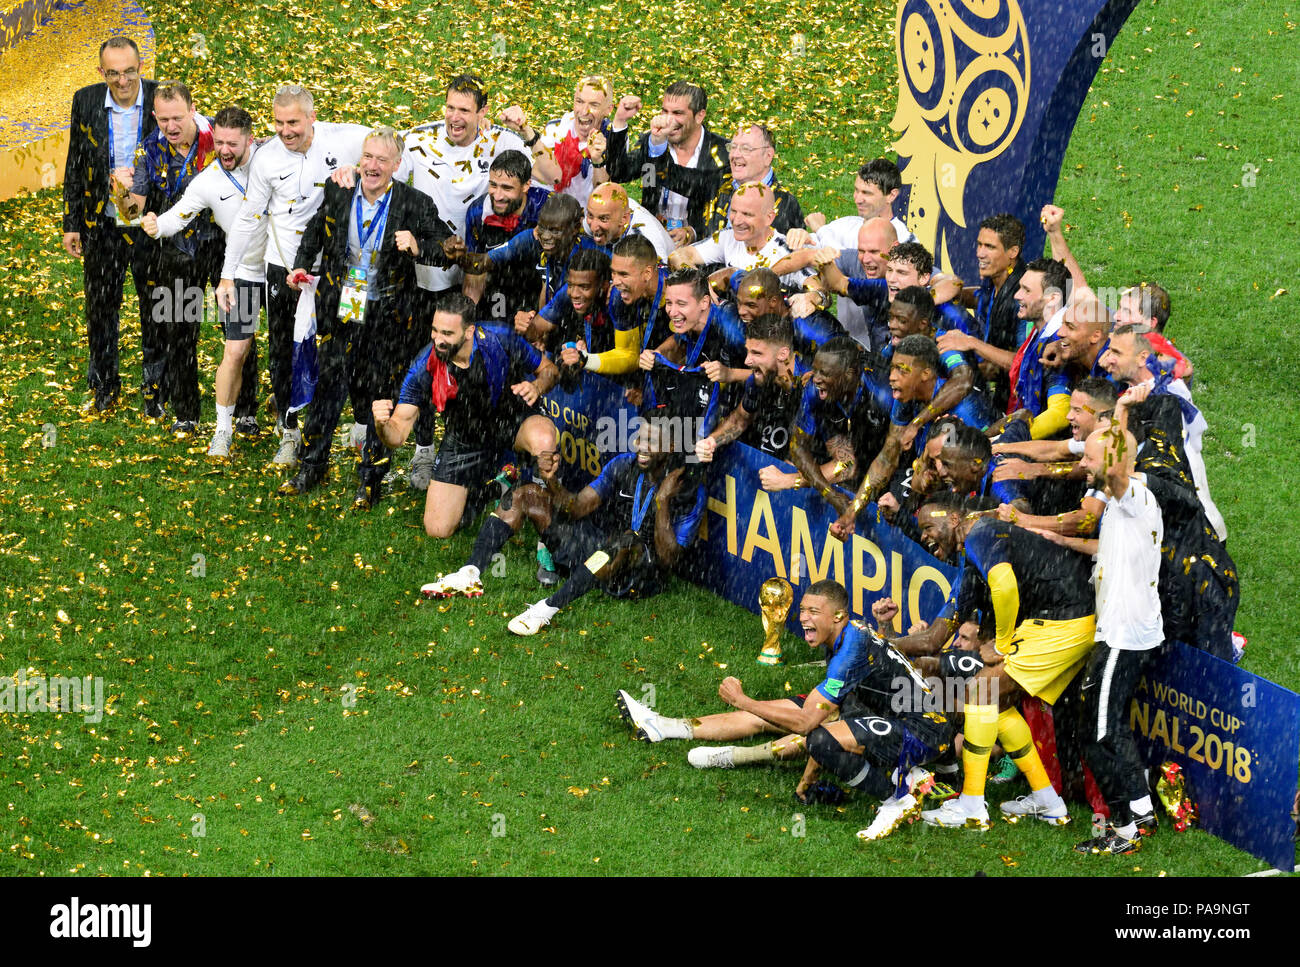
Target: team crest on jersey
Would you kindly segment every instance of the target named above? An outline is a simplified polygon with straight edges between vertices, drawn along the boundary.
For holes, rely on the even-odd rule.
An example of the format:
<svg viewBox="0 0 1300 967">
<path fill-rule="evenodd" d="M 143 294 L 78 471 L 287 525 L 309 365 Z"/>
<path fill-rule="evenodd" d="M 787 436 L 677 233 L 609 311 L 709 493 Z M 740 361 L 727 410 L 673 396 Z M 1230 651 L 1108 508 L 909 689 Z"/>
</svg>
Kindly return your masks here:
<svg viewBox="0 0 1300 967">
<path fill-rule="evenodd" d="M 326 165 L 332 170 L 336 168 L 338 164 L 337 158 L 326 154 L 325 161 Z"/>
</svg>

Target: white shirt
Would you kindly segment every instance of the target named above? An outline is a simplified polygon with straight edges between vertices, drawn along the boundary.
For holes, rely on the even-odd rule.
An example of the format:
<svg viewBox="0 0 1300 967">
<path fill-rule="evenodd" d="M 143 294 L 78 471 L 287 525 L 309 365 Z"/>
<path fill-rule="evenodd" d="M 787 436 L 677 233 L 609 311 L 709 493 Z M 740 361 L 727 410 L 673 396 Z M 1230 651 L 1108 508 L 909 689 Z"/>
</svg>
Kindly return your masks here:
<svg viewBox="0 0 1300 967">
<path fill-rule="evenodd" d="M 724 229 L 692 246 L 705 265 L 720 263 L 742 271 L 771 266 L 790 253 L 782 234 L 773 231 L 765 244 L 756 252 L 751 252 L 745 242 L 735 240 L 733 229 Z M 781 277 L 781 281 L 787 285 L 798 286 L 813 273 L 805 269 Z"/>
<path fill-rule="evenodd" d="M 265 261 L 292 270 L 303 231 L 323 201 L 325 181 L 340 167 L 356 165 L 360 159 L 363 141 L 371 129 L 364 125 L 316 121 L 311 142 L 305 153 L 287 150 L 278 136 L 263 145 L 256 155 L 250 169 L 246 199 L 232 228 L 227 230 L 227 241 L 222 278 L 232 278 L 247 249 L 260 236 L 270 235 L 265 244 Z M 266 231 L 268 219 L 273 231 Z"/>
<path fill-rule="evenodd" d="M 250 160 L 227 175 L 218 158 L 214 158 L 207 167 L 193 178 L 175 205 L 157 216 L 159 238 L 169 238 L 182 231 L 191 221 L 205 210 L 211 211 L 214 219 L 223 232 L 229 233 L 242 209 L 245 198 L 231 178 L 247 189 L 252 160 L 259 147 L 254 143 L 250 147 Z M 264 232 L 260 238 L 251 241 L 234 272 L 233 278 L 256 282 L 265 281 L 265 268 L 264 255 L 266 239 Z"/>
<path fill-rule="evenodd" d="M 865 221 L 860 215 L 842 217 L 829 222 L 812 235 L 819 246 L 833 246 L 840 249 L 851 248 L 856 250 L 858 233 Z M 914 241 L 915 237 L 900 218 L 892 217 L 891 222 L 895 229 L 899 243 Z"/>
<path fill-rule="evenodd" d="M 138 84 L 136 100 L 132 104 L 124 107 L 118 104 L 113 97 L 111 89 L 106 90 L 104 106 L 111 112 L 109 119 L 111 123 L 112 135 L 112 142 L 110 154 L 110 169 L 113 163 L 118 167 L 135 167 L 135 154 L 138 147 L 141 128 L 141 113 L 143 109 L 143 81 Z M 116 216 L 116 208 L 109 200 L 105 206 L 105 215 L 111 218 Z"/>
<path fill-rule="evenodd" d="M 404 182 L 423 192 L 434 201 L 440 217 L 454 235 L 464 236 L 466 212 L 473 201 L 487 192 L 490 166 L 497 156 L 507 150 L 516 150 L 531 158 L 530 152 L 515 133 L 494 125 L 465 147 L 454 144 L 445 137 L 445 121 L 416 126 L 404 135 L 405 149 L 394 180 Z M 440 291 L 459 284 L 462 274 L 458 267 L 447 269 L 416 264 L 415 269 L 419 287 L 431 291 Z"/>
<path fill-rule="evenodd" d="M 1093 582 L 1096 593 L 1096 639 L 1120 650 L 1147 650 L 1158 646 L 1165 640 L 1157 585 L 1160 566 L 1163 523 L 1161 511 L 1155 497 L 1147 487 L 1142 474 L 1131 474 L 1127 491 L 1108 500 L 1100 523 L 1099 546 L 1093 573 Z"/>
</svg>

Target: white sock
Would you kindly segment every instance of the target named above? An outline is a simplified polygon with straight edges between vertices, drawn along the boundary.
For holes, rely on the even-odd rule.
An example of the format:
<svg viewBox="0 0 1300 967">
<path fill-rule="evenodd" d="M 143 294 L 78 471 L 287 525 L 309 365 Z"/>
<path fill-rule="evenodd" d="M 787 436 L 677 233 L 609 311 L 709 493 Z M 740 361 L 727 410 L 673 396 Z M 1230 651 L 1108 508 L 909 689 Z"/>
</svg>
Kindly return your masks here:
<svg viewBox="0 0 1300 967">
<path fill-rule="evenodd" d="M 1041 805 L 1051 809 L 1059 806 L 1063 808 L 1065 806 L 1063 798 L 1058 794 L 1053 786 L 1050 784 L 1042 789 L 1031 792 L 1029 797 Z"/>
<path fill-rule="evenodd" d="M 546 599 L 543 599 L 530 606 L 530 609 L 549 618 L 557 614 L 560 608 L 549 605 Z"/>
<path fill-rule="evenodd" d="M 1136 822 L 1132 822 L 1122 827 L 1115 827 L 1115 833 L 1122 838 L 1130 841 L 1136 839 L 1138 834 Z"/>
<path fill-rule="evenodd" d="M 665 739 L 684 739 L 689 740 L 694 738 L 693 728 L 688 720 L 680 718 L 671 718 L 655 715 L 655 724 Z"/>
<path fill-rule="evenodd" d="M 964 793 L 959 796 L 958 802 L 966 812 L 977 814 L 987 812 L 984 796 L 969 795 Z"/>
<path fill-rule="evenodd" d="M 472 580 L 480 580 L 480 572 L 478 568 L 471 564 L 466 564 L 461 570 L 469 574 Z"/>
<path fill-rule="evenodd" d="M 223 406 L 219 404 L 216 406 L 217 422 L 217 431 L 233 432 L 233 417 L 235 406 Z"/>
<path fill-rule="evenodd" d="M 1139 816 L 1149 814 L 1155 811 L 1149 794 L 1141 798 L 1130 801 L 1130 809 L 1134 814 Z"/>
</svg>

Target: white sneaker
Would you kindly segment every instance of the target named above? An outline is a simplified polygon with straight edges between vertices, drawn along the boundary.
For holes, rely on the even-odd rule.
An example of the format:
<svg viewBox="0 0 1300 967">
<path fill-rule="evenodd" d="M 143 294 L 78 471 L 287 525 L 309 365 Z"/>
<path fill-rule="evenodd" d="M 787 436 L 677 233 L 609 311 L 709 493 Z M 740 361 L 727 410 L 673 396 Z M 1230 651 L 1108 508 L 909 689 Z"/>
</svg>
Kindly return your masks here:
<svg viewBox="0 0 1300 967">
<path fill-rule="evenodd" d="M 856 835 L 859 840 L 868 841 L 883 839 L 905 822 L 913 822 L 920 813 L 920 800 L 910 792 L 900 798 L 894 797 L 883 800 L 872 823 L 865 829 L 858 831 Z"/>
<path fill-rule="evenodd" d="M 436 581 L 423 585 L 419 591 L 427 598 L 449 598 L 461 594 L 470 598 L 483 596 L 483 589 L 478 568 L 471 565 L 466 565 L 457 571 L 441 577 Z"/>
<path fill-rule="evenodd" d="M 1012 801 L 1003 802 L 1000 807 L 1002 817 L 1006 822 L 1014 824 L 1027 817 L 1036 818 L 1052 825 L 1063 826 L 1071 823 L 1071 817 L 1063 801 L 1050 807 L 1043 805 L 1031 795 L 1018 798 Z"/>
<path fill-rule="evenodd" d="M 648 707 L 638 702 L 624 690 L 619 690 L 616 694 L 616 703 L 622 718 L 632 726 L 636 733 L 636 738 L 651 742 L 661 741 L 664 737 L 662 733 L 655 725 L 656 713 Z"/>
<path fill-rule="evenodd" d="M 938 809 L 921 811 L 921 817 L 927 824 L 948 828 L 963 828 L 987 831 L 990 827 L 986 808 L 968 812 L 958 797 L 944 802 Z"/>
<path fill-rule="evenodd" d="M 349 445 L 360 452 L 365 443 L 367 434 L 367 429 L 364 424 L 356 423 L 352 423 L 350 430 Z"/>
<path fill-rule="evenodd" d="M 432 446 L 423 448 L 417 447 L 408 469 L 408 484 L 411 489 L 426 491 L 431 481 L 431 476 L 437 450 Z"/>
<path fill-rule="evenodd" d="M 281 442 L 272 462 L 278 465 L 292 466 L 298 464 L 298 451 L 301 440 L 301 429 L 283 429 L 281 437 Z"/>
<path fill-rule="evenodd" d="M 720 747 L 698 747 L 688 750 L 688 763 L 697 768 L 735 768 L 733 756 L 734 747 L 730 746 Z"/>
<path fill-rule="evenodd" d="M 220 459 L 229 459 L 233 433 L 229 430 L 216 429 L 214 433 L 207 452 L 208 457 Z"/>
<path fill-rule="evenodd" d="M 532 605 L 509 622 L 507 628 L 511 633 L 522 636 L 533 636 L 549 624 L 552 618 L 559 610 L 548 606 L 544 599 Z"/>
</svg>

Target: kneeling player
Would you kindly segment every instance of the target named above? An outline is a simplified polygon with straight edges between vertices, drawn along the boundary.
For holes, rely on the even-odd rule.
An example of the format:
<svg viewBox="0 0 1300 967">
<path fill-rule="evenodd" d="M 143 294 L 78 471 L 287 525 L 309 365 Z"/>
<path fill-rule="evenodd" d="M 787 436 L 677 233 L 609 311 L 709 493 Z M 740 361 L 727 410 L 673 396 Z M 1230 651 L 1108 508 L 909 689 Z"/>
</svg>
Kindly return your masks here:
<svg viewBox="0 0 1300 967">
<path fill-rule="evenodd" d="M 430 537 L 447 538 L 482 509 L 482 504 L 470 500 L 471 494 L 478 497 L 499 468 L 501 455 L 511 449 L 532 453 L 544 478 L 556 471 L 558 433 L 552 421 L 535 410 L 536 401 L 554 385 L 558 374 L 555 366 L 513 332 L 491 332 L 473 324 L 477 307 L 468 297 L 455 293 L 445 296 L 433 315 L 432 342 L 413 362 L 405 378 L 396 408 L 391 400 L 376 400 L 373 405 L 375 429 L 385 447 L 398 447 L 408 438 L 423 407 L 431 402 L 445 417 L 445 432 L 435 460 L 424 512 L 425 531 Z"/>
</svg>

